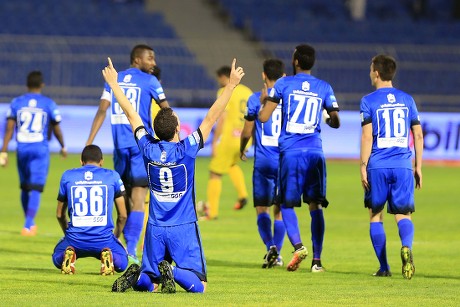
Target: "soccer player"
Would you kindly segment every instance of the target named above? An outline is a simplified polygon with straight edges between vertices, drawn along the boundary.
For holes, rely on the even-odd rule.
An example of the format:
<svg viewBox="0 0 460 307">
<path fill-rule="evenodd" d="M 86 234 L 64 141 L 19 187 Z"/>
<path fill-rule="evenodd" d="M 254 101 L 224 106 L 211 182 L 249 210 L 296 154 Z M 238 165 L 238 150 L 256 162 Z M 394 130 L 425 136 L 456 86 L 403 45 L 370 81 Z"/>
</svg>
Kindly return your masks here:
<svg viewBox="0 0 460 307">
<path fill-rule="evenodd" d="M 209 166 L 210 174 L 207 187 L 207 205 L 208 207 L 206 219 L 212 220 L 218 217 L 219 204 L 222 187 L 222 175 L 229 174 L 231 180 L 237 191 L 238 199 L 234 206 L 234 210 L 241 210 L 246 204 L 248 195 L 244 175 L 238 164 L 240 154 L 239 151 L 241 133 L 244 125 L 244 114 L 248 99 L 252 92 L 249 88 L 240 83 L 233 92 L 227 107 L 217 123 L 212 142 L 212 158 Z M 226 85 L 230 82 L 230 76 L 231 68 L 228 66 L 223 66 L 217 70 L 217 76 L 218 82 L 221 87 L 216 94 L 218 98 L 224 90 Z"/>
<path fill-rule="evenodd" d="M 315 61 L 315 49 L 308 45 L 300 45 L 295 48 L 292 59 L 294 75 L 280 78 L 265 99 L 266 92 L 261 99 L 265 102 L 259 113 L 259 121 L 264 122 L 268 121 L 277 108 L 280 101 L 282 101 L 281 112 L 282 119 L 281 132 L 279 137 L 280 165 L 279 179 L 280 183 L 281 210 L 288 237 L 295 250 L 293 257 L 287 267 L 287 271 L 295 271 L 307 256 L 308 252 L 301 240 L 297 217 L 293 207 L 300 207 L 302 201 L 308 203 L 311 217 L 311 229 L 313 248 L 312 272 L 324 272 L 321 262 L 321 257 L 325 227 L 324 218 L 322 208 L 329 206 L 326 197 L 326 165 L 322 147 L 320 122 L 324 108 L 328 118 L 324 121 L 332 128 L 338 128 L 340 124 L 338 113 L 339 107 L 331 86 L 326 82 L 311 75 L 311 70 Z"/>
<path fill-rule="evenodd" d="M 283 265 L 280 254 L 286 232 L 284 224 L 281 217 L 280 206 L 276 199 L 276 194 L 278 174 L 279 158 L 278 138 L 281 130 L 281 102 L 267 122 L 261 123 L 258 118 L 258 114 L 261 106 L 260 101 L 261 92 L 257 92 L 250 96 L 247 105 L 244 128 L 241 136 L 240 149 L 241 160 L 246 161 L 246 148 L 250 139 L 254 134 L 254 140 L 255 147 L 254 152 L 255 156 L 253 174 L 253 201 L 257 216 L 258 231 L 267 251 L 262 268 L 270 268 L 276 265 Z M 262 78 L 269 91 L 272 89 L 277 79 L 281 78 L 284 74 L 284 66 L 283 62 L 277 59 L 270 59 L 263 62 L 263 67 Z M 273 233 L 271 228 L 272 224 L 270 216 L 270 207 L 273 205 L 274 218 Z"/>
<path fill-rule="evenodd" d="M 385 55 L 377 55 L 372 59 L 370 67 L 370 75 L 371 83 L 377 90 L 362 98 L 360 107 L 362 131 L 361 146 L 361 180 L 365 193 L 364 202 L 370 213 L 370 236 L 375 252 L 380 264 L 379 270 L 373 276 L 391 276 L 390 267 L 387 261 L 386 250 L 386 237 L 383 225 L 383 208 L 388 201 L 387 212 L 394 215 L 399 230 L 399 234 L 402 244 L 401 252 L 402 266 L 402 274 L 404 278 L 411 279 L 415 272 L 415 267 L 413 263 L 412 248 L 414 229 L 410 214 L 415 211 L 414 200 L 414 177 L 416 188 L 422 188 L 422 170 L 423 134 L 415 101 L 409 94 L 393 87 L 392 81 L 396 72 L 396 62 L 392 57 Z M 410 142 L 410 131 L 412 132 L 415 152 L 415 169 L 412 169 Z"/>
<path fill-rule="evenodd" d="M 113 96 L 109 86 L 105 84 L 99 107 L 94 119 L 89 137 L 86 144 L 92 143 L 106 116 L 107 109 L 111 106 L 111 121 L 114 144 L 114 168 L 120 175 L 126 187 L 127 195 L 130 202 L 128 219 L 123 232 L 126 242 L 130 261 L 138 263 L 136 248 L 143 228 L 144 212 L 144 201 L 146 197 L 148 183 L 146 170 L 143 164 L 142 154 L 133 138 L 129 123 L 118 102 Z M 156 63 L 154 50 L 146 45 L 137 45 L 132 49 L 130 57 L 131 61 L 131 68 L 120 72 L 118 81 L 123 91 L 135 109 L 140 115 L 145 127 L 149 133 L 153 133 L 152 126 L 152 99 L 162 108 L 169 107 L 163 89 L 158 80 L 153 74 Z"/>
<path fill-rule="evenodd" d="M 63 135 L 59 125 L 61 121 L 61 115 L 55 102 L 48 97 L 42 95 L 42 90 L 44 86 L 43 77 L 41 71 L 31 71 L 27 77 L 27 81 L 28 93 L 13 99 L 7 113 L 7 122 L 0 157 L 0 164 L 5 167 L 8 162 L 8 154 L 7 156 L 8 145 L 12 138 L 15 129 L 16 130 L 17 152 L 17 166 L 19 174 L 21 194 L 20 198 L 25 217 L 25 224 L 20 234 L 24 236 L 35 236 L 37 232 L 37 227 L 35 222 L 35 218 L 40 205 L 40 200 L 47 178 L 50 160 L 48 144 L 49 139 L 48 134 L 51 129 L 61 146 L 60 154 L 64 157 L 68 154 L 64 144 Z"/>
<path fill-rule="evenodd" d="M 87 145 L 83 150 L 81 156 L 81 167 L 68 170 L 61 177 L 56 215 L 59 223 L 64 233 L 64 237 L 56 245 L 52 258 L 54 264 L 64 274 L 75 274 L 75 263 L 77 258 L 94 257 L 101 260 L 101 266 L 100 271 L 101 275 L 113 275 L 114 271 L 121 272 L 125 270 L 128 264 L 128 256 L 126 250 L 118 239 L 126 223 L 127 213 L 124 197 L 125 189 L 119 174 L 115 171 L 103 168 L 103 156 L 100 148 L 95 145 Z M 112 214 L 115 200 L 117 216 L 115 231 Z M 67 222 L 67 211 L 71 221 Z"/>
<path fill-rule="evenodd" d="M 236 60 L 233 60 L 230 80 L 208 112 L 198 129 L 182 141 L 179 140 L 180 122 L 176 114 L 169 108 L 160 110 L 154 121 L 154 131 L 159 140 L 152 137 L 144 126 L 143 122 L 131 105 L 117 82 L 117 74 L 109 58 L 109 64 L 103 71 L 104 78 L 111 88 L 130 122 L 135 138 L 144 157 L 149 176 L 150 200 L 150 210 L 141 268 L 136 264 L 132 264 L 124 274 L 116 280 L 112 287 L 112 291 L 123 292 L 132 287 L 138 291 L 157 291 L 160 281 L 162 285 L 161 292 L 166 293 L 176 292 L 175 287 L 176 282 L 184 289 L 189 292 L 204 292 L 206 284 L 206 265 L 198 227 L 194 201 L 194 179 L 196 155 L 208 138 L 212 127 L 224 110 L 234 89 L 239 83 L 244 74 L 242 67 L 235 68 Z M 168 258 L 173 260 L 177 266 L 170 266 Z"/>
</svg>

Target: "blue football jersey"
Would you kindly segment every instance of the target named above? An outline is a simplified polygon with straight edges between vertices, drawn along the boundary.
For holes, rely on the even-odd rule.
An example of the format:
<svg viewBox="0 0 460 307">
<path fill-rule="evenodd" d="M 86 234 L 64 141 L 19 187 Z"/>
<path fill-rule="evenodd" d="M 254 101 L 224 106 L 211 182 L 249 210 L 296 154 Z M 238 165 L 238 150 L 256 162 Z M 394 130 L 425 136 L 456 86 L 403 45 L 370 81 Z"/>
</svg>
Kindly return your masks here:
<svg viewBox="0 0 460 307">
<path fill-rule="evenodd" d="M 61 122 L 61 115 L 55 102 L 49 98 L 41 94 L 35 93 L 28 93 L 13 99 L 7 112 L 7 118 L 12 119 L 16 121 L 16 138 L 18 146 L 18 149 L 30 146 L 31 145 L 36 146 L 37 144 L 48 145 L 48 132 L 50 123 L 55 124 Z"/>
<path fill-rule="evenodd" d="M 306 149 L 322 149 L 322 143 L 320 134 L 321 130 L 320 124 L 322 119 L 322 110 L 325 109 L 330 112 L 340 110 L 332 88 L 328 83 L 315 77 L 305 73 L 299 73 L 295 75 L 283 77 L 277 80 L 273 89 L 268 94 L 270 100 L 279 103 L 282 99 L 282 123 L 279 144 L 280 151 Z"/>
<path fill-rule="evenodd" d="M 281 102 L 277 107 L 272 114 L 270 119 L 266 123 L 261 123 L 258 119 L 258 114 L 261 106 L 260 101 L 261 92 L 257 92 L 249 97 L 247 104 L 247 109 L 245 119 L 251 121 L 255 121 L 254 125 L 255 129 L 254 136 L 254 145 L 255 162 L 256 167 L 259 159 L 267 159 L 275 162 L 279 160 L 279 155 L 278 140 L 281 130 Z"/>
<path fill-rule="evenodd" d="M 373 142 L 371 155 L 368 164 L 368 169 L 377 168 L 412 168 L 411 157 L 412 153 L 409 146 L 409 141 L 411 126 L 420 124 L 420 120 L 415 102 L 411 96 L 404 92 L 395 88 L 381 88 L 367 95 L 362 98 L 360 108 L 362 125 L 372 123 Z"/>
<path fill-rule="evenodd" d="M 149 180 L 150 196 L 149 217 L 148 221 L 153 225 L 158 226 L 172 226 L 184 224 L 197 221 L 195 206 L 195 184 L 194 180 L 196 155 L 203 146 L 203 141 L 201 133 L 199 129 L 191 134 L 183 140 L 177 143 L 156 140 L 142 127 L 137 129 L 135 135 L 140 149 L 143 153 Z"/>
<path fill-rule="evenodd" d="M 151 108 L 152 100 L 160 103 L 166 99 L 163 89 L 156 77 L 146 73 L 137 68 L 130 68 L 118 73 L 118 82 L 125 95 L 131 103 L 136 112 L 140 115 L 144 125 L 149 133 L 153 135 Z M 101 98 L 111 101 L 111 121 L 113 138 L 115 148 L 124 148 L 137 146 L 133 136 L 131 127 L 127 118 L 113 94 L 108 84 L 106 82 L 104 92 Z"/>
<path fill-rule="evenodd" d="M 70 220 L 66 231 L 66 235 L 69 239 L 78 240 L 106 240 L 113 237 L 114 222 L 112 217 L 114 205 L 114 199 L 122 196 L 125 189 L 118 173 L 112 170 L 107 169 L 92 165 L 87 165 L 82 167 L 68 170 L 61 177 L 58 200 L 68 204 L 68 213 Z"/>
</svg>

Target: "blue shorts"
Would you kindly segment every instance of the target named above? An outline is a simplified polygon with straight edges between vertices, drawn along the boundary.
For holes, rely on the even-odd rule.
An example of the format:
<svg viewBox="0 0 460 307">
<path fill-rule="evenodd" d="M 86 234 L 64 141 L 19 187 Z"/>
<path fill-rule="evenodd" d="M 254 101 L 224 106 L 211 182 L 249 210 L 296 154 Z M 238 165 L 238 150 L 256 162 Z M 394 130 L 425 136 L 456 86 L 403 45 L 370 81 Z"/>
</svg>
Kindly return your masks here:
<svg viewBox="0 0 460 307">
<path fill-rule="evenodd" d="M 114 168 L 119 174 L 123 182 L 128 188 L 137 187 L 144 187 L 148 186 L 148 179 L 146 170 L 142 154 L 138 147 L 130 147 L 128 148 L 114 149 Z"/>
<path fill-rule="evenodd" d="M 302 195 L 304 203 L 309 203 L 313 201 L 325 207 L 329 206 L 326 197 L 326 168 L 324 155 L 321 150 L 300 150 L 294 151 L 284 152 L 280 154 L 280 187 L 279 191 L 282 205 L 288 207 L 297 207 L 301 206 Z"/>
<path fill-rule="evenodd" d="M 102 249 L 107 248 L 111 249 L 113 259 L 114 267 L 117 272 L 122 272 L 128 267 L 128 255 L 126 250 L 118 239 L 113 234 L 113 237 L 107 240 L 96 241 L 94 240 L 89 241 L 87 240 L 71 240 L 65 236 L 59 241 L 54 250 L 52 257 L 53 262 L 56 267 L 60 269 L 64 258 L 64 253 L 67 247 L 72 246 L 75 250 L 77 258 L 93 257 L 99 259 L 101 254 Z"/>
<path fill-rule="evenodd" d="M 141 271 L 149 276 L 154 283 L 160 283 L 160 273 L 158 269 L 158 265 L 162 260 L 174 261 L 176 266 L 179 268 L 191 271 L 197 275 L 203 281 L 207 281 L 206 265 L 198 224 L 195 222 L 174 226 L 154 226 L 148 222 L 145 234 Z"/>
<path fill-rule="evenodd" d="M 414 199 L 414 182 L 413 171 L 410 169 L 387 169 L 384 168 L 380 169 L 372 169 L 368 170 L 368 180 L 370 187 L 370 191 L 365 191 L 365 207 L 372 209 L 372 212 L 377 213 L 383 210 L 385 203 L 388 202 L 387 212 L 393 214 L 406 214 L 411 212 L 415 212 Z"/>
<path fill-rule="evenodd" d="M 272 160 L 263 159 L 262 161 L 256 161 L 254 166 L 253 173 L 253 198 L 254 206 L 263 206 L 268 207 L 274 204 L 278 204 L 277 190 L 278 180 L 278 163 L 276 163 Z"/>
<path fill-rule="evenodd" d="M 20 185 L 21 189 L 27 191 L 34 190 L 43 192 L 48 173 L 49 165 L 49 151 L 47 146 L 32 146 L 30 145 L 25 148 L 23 147 L 17 150 L 17 165 L 20 181 Z"/>
</svg>

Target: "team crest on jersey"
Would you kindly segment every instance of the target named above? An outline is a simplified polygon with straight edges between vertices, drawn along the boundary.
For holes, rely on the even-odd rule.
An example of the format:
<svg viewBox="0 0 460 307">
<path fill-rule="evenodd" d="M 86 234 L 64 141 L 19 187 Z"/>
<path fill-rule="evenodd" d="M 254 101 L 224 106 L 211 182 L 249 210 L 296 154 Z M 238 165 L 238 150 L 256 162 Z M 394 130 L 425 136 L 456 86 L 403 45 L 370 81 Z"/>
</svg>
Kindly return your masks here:
<svg viewBox="0 0 460 307">
<path fill-rule="evenodd" d="M 304 81 L 302 84 L 302 90 L 305 91 L 309 91 L 310 89 L 310 83 L 308 81 Z"/>
<path fill-rule="evenodd" d="M 123 82 L 128 83 L 131 81 L 132 77 L 133 76 L 129 74 L 127 75 L 123 78 Z"/>
<path fill-rule="evenodd" d="M 32 108 L 37 106 L 37 100 L 35 99 L 31 99 L 30 101 L 29 99 L 28 106 L 31 107 L 32 107 Z"/>
<path fill-rule="evenodd" d="M 91 171 L 87 171 L 84 173 L 84 177 L 86 181 L 91 181 L 93 178 L 93 173 Z"/>
<path fill-rule="evenodd" d="M 167 161 L 166 160 L 166 152 L 164 151 L 163 150 L 160 157 L 160 161 L 163 162 Z"/>
<path fill-rule="evenodd" d="M 391 93 L 387 95 L 387 99 L 389 103 L 393 103 L 397 101 L 396 100 L 394 94 L 391 94 Z"/>
</svg>

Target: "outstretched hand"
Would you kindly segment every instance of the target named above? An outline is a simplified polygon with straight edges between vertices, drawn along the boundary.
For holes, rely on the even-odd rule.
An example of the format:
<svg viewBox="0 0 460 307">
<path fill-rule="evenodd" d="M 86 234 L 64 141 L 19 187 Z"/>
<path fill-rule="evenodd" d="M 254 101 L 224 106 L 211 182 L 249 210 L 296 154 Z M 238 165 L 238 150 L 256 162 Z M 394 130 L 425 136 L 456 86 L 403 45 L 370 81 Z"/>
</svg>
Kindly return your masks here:
<svg viewBox="0 0 460 307">
<path fill-rule="evenodd" d="M 235 87 L 239 84 L 242 78 L 245 74 L 242 67 L 239 67 L 235 68 L 236 66 L 236 58 L 234 58 L 232 62 L 230 76 L 229 84 Z"/>
<path fill-rule="evenodd" d="M 102 71 L 103 76 L 105 80 L 110 86 L 117 83 L 117 80 L 118 74 L 116 70 L 113 65 L 110 57 L 108 57 L 108 64 Z"/>
</svg>

